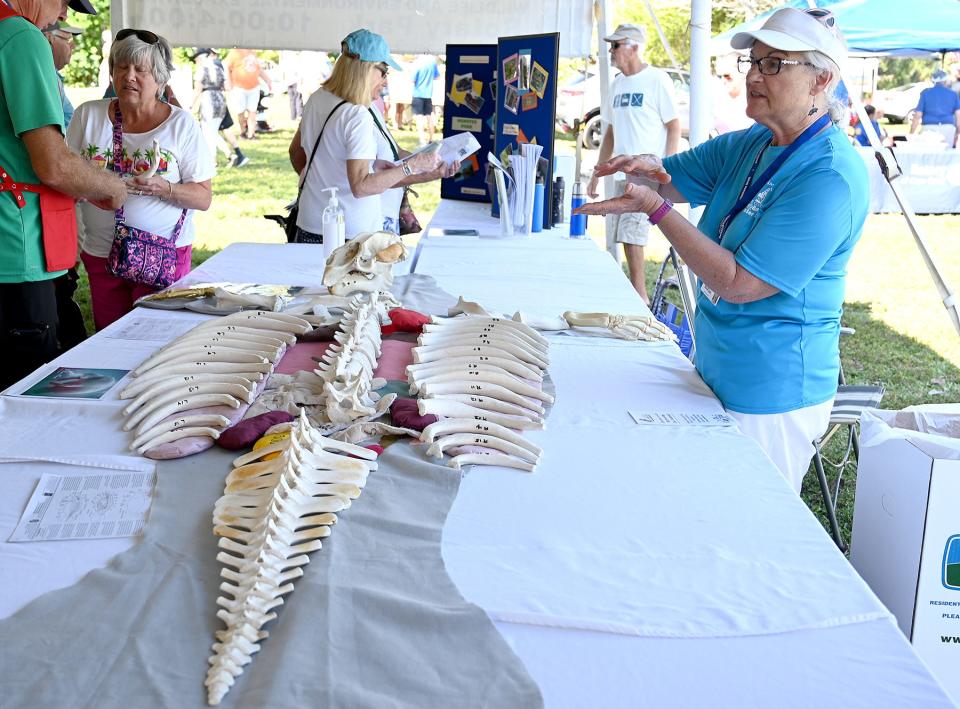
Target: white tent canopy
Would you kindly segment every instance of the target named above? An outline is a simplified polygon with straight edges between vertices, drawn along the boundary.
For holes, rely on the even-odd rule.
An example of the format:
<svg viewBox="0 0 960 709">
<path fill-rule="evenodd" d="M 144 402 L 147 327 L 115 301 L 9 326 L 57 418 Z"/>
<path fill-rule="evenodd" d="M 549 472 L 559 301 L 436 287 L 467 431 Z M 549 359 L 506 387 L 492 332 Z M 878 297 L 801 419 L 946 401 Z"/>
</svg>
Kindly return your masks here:
<svg viewBox="0 0 960 709">
<path fill-rule="evenodd" d="M 446 44 L 492 43 L 499 36 L 560 32 L 560 55 L 573 57 L 591 54 L 593 0 L 539 0 L 535 3 L 512 0 L 271 0 L 113 0 L 111 6 L 113 32 L 124 27 L 143 27 L 162 35 L 178 46 L 241 47 L 268 49 L 313 50 L 338 50 L 343 36 L 363 26 L 383 35 L 394 53 L 443 53 Z"/>
</svg>

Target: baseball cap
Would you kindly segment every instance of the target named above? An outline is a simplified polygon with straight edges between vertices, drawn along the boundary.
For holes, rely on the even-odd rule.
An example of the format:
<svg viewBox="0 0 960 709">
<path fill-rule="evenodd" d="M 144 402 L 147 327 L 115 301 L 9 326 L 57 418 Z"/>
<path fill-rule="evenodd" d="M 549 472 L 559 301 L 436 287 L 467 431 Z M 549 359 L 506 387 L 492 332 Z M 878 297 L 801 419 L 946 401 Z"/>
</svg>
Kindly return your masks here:
<svg viewBox="0 0 960 709">
<path fill-rule="evenodd" d="M 68 25 L 61 22 L 56 22 L 44 29 L 44 32 L 60 32 L 76 36 L 81 34 L 85 31 L 81 28 Z"/>
<path fill-rule="evenodd" d="M 938 83 L 942 81 L 946 81 L 949 77 L 945 71 L 939 69 L 934 71 L 931 77 L 933 82 Z"/>
<path fill-rule="evenodd" d="M 345 51 L 352 57 L 361 61 L 375 63 L 383 62 L 396 69 L 401 70 L 400 66 L 391 58 L 388 46 L 383 37 L 366 29 L 359 29 L 349 34 L 342 43 L 345 47 Z"/>
<path fill-rule="evenodd" d="M 76 12 L 94 15 L 97 13 L 90 0 L 69 0 L 68 6 Z"/>
<path fill-rule="evenodd" d="M 795 8 L 784 8 L 773 13 L 758 30 L 740 32 L 734 35 L 730 45 L 737 50 L 749 49 L 757 40 L 775 49 L 786 51 L 818 51 L 826 56 L 842 69 L 847 57 L 846 45 L 834 26 L 835 22 L 832 15 L 824 11 L 821 18 Z"/>
<path fill-rule="evenodd" d="M 635 24 L 627 23 L 619 25 L 611 35 L 604 37 L 604 41 L 610 42 L 625 41 L 633 41 L 645 46 L 647 37 L 645 28 Z"/>
</svg>

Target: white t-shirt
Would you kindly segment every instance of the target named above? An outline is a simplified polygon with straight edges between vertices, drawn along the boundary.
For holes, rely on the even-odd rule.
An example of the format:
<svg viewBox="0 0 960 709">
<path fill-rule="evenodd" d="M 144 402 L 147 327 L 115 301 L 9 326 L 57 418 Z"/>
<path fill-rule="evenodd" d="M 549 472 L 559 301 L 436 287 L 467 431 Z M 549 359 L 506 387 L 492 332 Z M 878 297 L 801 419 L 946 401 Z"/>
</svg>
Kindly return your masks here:
<svg viewBox="0 0 960 709">
<path fill-rule="evenodd" d="M 347 103 L 338 109 L 328 123 L 304 184 L 300 202 L 298 225 L 303 230 L 317 234 L 322 233 L 322 213 L 329 201 L 329 193 L 322 192 L 323 188 L 338 187 L 337 195 L 345 217 L 345 238 L 350 239 L 361 233 L 377 231 L 383 226 L 379 195 L 357 198 L 353 196 L 347 175 L 346 164 L 347 159 L 368 160 L 372 163 L 377 154 L 374 122 L 366 106 Z M 325 120 L 342 99 L 321 88 L 311 96 L 304 109 L 300 126 L 302 147 L 309 163 L 309 158 Z"/>
<path fill-rule="evenodd" d="M 383 217 L 383 224 L 382 228 L 386 231 L 392 231 L 399 234 L 399 212 L 403 197 L 404 187 L 393 187 L 380 194 L 381 209 Z M 373 114 L 375 122 L 375 134 L 377 141 L 377 159 L 392 162 L 396 160 L 399 153 L 399 147 L 393 139 L 378 110 L 373 107 Z"/>
<path fill-rule="evenodd" d="M 608 115 L 614 128 L 614 140 L 613 155 L 630 154 L 652 154 L 663 156 L 666 150 L 667 133 L 665 123 L 677 118 L 677 110 L 673 84 L 667 73 L 652 66 L 648 66 L 639 72 L 630 76 L 620 75 L 613 80 L 607 100 Z"/>
<path fill-rule="evenodd" d="M 134 176 L 150 170 L 154 141 L 159 141 L 161 157 L 160 165 L 156 174 L 175 184 L 202 182 L 213 178 L 217 171 L 196 120 L 185 110 L 170 105 L 171 113 L 156 129 L 143 133 L 122 132 L 123 160 L 121 167 L 123 178 Z M 85 103 L 78 107 L 68 129 L 66 138 L 69 148 L 102 169 L 113 170 L 114 153 L 112 124 L 108 114 L 110 98 Z M 126 225 L 164 236 L 172 236 L 183 209 L 158 198 L 143 196 L 130 196 L 123 206 Z M 89 255 L 104 258 L 108 256 L 114 238 L 115 214 L 85 202 L 79 206 L 84 229 L 82 250 Z M 193 210 L 189 210 L 176 247 L 192 244 L 195 234 L 192 219 Z"/>
</svg>

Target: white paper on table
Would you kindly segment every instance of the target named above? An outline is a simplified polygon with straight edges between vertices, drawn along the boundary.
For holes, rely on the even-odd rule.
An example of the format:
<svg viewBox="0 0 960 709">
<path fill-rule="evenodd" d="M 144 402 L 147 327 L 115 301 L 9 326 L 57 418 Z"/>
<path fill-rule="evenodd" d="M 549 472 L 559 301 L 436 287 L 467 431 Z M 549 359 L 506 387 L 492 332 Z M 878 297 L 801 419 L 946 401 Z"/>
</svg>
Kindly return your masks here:
<svg viewBox="0 0 960 709">
<path fill-rule="evenodd" d="M 736 422 L 728 415 L 721 412 L 709 414 L 689 412 L 645 412 L 627 411 L 637 424 L 642 425 L 694 426 L 733 426 Z"/>
<path fill-rule="evenodd" d="M 184 334 L 197 326 L 197 322 L 190 320 L 174 320 L 159 318 L 137 318 L 133 319 L 126 319 L 121 326 L 115 329 L 111 328 L 102 333 L 103 337 L 128 340 L 164 341 L 169 341 Z"/>
<path fill-rule="evenodd" d="M 440 142 L 431 143 L 400 160 L 398 164 L 402 163 L 421 153 L 438 152 L 440 159 L 447 165 L 452 165 L 455 161 L 465 159 L 480 149 L 480 145 L 474 136 L 469 131 L 446 137 Z"/>
<path fill-rule="evenodd" d="M 110 472 L 105 474 L 64 476 L 43 473 L 9 542 L 94 539 L 140 536 L 148 518 L 155 479 L 154 472 Z"/>
</svg>

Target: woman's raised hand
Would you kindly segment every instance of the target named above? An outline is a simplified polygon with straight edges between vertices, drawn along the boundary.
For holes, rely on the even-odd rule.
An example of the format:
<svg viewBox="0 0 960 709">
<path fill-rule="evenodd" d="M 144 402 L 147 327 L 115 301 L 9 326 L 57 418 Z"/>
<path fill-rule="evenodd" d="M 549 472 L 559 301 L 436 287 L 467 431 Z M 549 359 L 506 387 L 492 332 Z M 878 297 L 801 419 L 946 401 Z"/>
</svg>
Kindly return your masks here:
<svg viewBox="0 0 960 709">
<path fill-rule="evenodd" d="M 625 155 L 618 156 L 596 166 L 594 170 L 594 176 L 600 177 L 621 172 L 628 176 L 645 178 L 663 184 L 669 183 L 671 179 L 670 175 L 666 172 L 659 157 L 652 154 L 642 154 L 633 156 Z"/>
<path fill-rule="evenodd" d="M 624 195 L 603 201 L 585 204 L 573 212 L 574 214 L 595 215 L 621 214 L 628 213 L 641 213 L 649 214 L 657 209 L 663 198 L 648 186 L 635 184 L 626 184 Z"/>
</svg>

